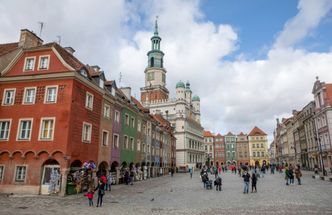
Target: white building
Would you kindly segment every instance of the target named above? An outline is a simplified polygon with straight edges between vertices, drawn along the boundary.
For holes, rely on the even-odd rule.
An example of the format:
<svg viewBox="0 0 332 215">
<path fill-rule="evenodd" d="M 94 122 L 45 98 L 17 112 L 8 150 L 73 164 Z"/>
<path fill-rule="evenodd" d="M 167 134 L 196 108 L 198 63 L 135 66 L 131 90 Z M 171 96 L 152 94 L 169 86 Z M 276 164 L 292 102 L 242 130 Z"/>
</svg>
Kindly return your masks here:
<svg viewBox="0 0 332 215">
<path fill-rule="evenodd" d="M 197 96 L 192 96 L 192 92 L 188 81 L 185 85 L 181 80 L 176 85 L 176 97 L 171 99 L 169 96 L 169 92 L 166 86 L 166 70 L 163 66 L 163 58 L 164 54 L 160 49 L 160 43 L 161 39 L 158 34 L 158 27 L 156 21 L 154 35 L 151 39 L 152 45 L 152 50 L 147 53 L 148 57 L 148 65 L 145 71 L 145 87 L 141 87 L 141 101 L 144 107 L 148 108 L 152 114 L 160 114 L 171 123 L 175 130 L 174 136 L 176 137 L 176 167 L 186 167 L 184 166 L 194 167 L 199 165 L 203 165 L 204 161 L 203 134 L 203 128 L 200 123 L 200 98 Z"/>
</svg>

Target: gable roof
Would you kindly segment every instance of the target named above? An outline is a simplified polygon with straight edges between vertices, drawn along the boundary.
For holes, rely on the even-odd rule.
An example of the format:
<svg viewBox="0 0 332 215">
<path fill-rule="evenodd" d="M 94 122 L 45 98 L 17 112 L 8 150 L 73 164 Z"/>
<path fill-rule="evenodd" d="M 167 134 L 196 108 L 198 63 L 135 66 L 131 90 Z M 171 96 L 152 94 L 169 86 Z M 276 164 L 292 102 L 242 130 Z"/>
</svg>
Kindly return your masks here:
<svg viewBox="0 0 332 215">
<path fill-rule="evenodd" d="M 61 56 L 66 63 L 70 65 L 70 66 L 76 70 L 79 70 L 86 66 L 74 56 L 58 44 L 54 42 L 53 43 L 49 43 L 50 45 L 54 47 Z M 47 44 L 43 45 L 45 46 L 49 44 Z"/>
<path fill-rule="evenodd" d="M 224 136 L 233 136 L 235 135 L 231 132 L 229 132 Z"/>
<path fill-rule="evenodd" d="M 132 100 L 134 104 L 136 104 L 137 107 L 142 111 L 146 113 L 150 112 L 149 111 L 149 110 L 143 107 L 143 106 L 135 97 L 131 96 L 131 100 Z"/>
<path fill-rule="evenodd" d="M 206 137 L 214 137 L 212 133 L 209 131 L 204 131 L 203 136 Z"/>
<path fill-rule="evenodd" d="M 18 49 L 18 42 L 16 43 L 10 43 L 4 44 L 0 44 L 0 56 L 2 56 L 15 50 Z"/>
<path fill-rule="evenodd" d="M 246 135 L 242 132 L 241 132 L 237 135 L 240 136 L 244 136 Z"/>
<path fill-rule="evenodd" d="M 250 131 L 249 136 L 261 136 L 268 135 L 266 133 L 261 130 L 261 129 L 256 126 L 251 130 L 251 133 Z"/>
<path fill-rule="evenodd" d="M 224 137 L 219 133 L 215 136 L 218 137 Z"/>
</svg>

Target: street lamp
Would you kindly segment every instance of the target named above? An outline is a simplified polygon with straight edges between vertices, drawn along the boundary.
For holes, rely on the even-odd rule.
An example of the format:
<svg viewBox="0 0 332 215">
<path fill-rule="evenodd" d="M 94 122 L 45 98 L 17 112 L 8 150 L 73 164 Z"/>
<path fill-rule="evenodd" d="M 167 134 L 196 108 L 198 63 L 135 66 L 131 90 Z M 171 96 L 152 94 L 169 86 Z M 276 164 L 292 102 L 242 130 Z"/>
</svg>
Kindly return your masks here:
<svg viewBox="0 0 332 215">
<path fill-rule="evenodd" d="M 323 158 L 322 152 L 323 154 L 322 150 L 321 141 L 320 137 L 318 137 L 319 149 L 320 158 L 322 170 L 323 170 L 323 175 L 326 176 L 327 174 L 327 172 L 325 170 Z M 317 137 L 315 138 L 316 140 L 317 142 Z"/>
</svg>

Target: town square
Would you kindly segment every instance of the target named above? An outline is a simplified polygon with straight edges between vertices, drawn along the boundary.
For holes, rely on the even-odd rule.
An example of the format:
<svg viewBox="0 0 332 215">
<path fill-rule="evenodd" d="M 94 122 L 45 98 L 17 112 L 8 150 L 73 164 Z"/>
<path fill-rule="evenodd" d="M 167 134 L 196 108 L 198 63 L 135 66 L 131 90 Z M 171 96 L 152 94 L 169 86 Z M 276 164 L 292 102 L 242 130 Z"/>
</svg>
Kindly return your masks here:
<svg viewBox="0 0 332 215">
<path fill-rule="evenodd" d="M 332 25 L 332 0 L 273 0 L 269 1 L 221 0 L 98 0 L 94 1 L 64 0 L 54 1 L 32 0 L 2 0 L 0 6 L 0 214 L 233 214 L 332 214 Z"/>
</svg>

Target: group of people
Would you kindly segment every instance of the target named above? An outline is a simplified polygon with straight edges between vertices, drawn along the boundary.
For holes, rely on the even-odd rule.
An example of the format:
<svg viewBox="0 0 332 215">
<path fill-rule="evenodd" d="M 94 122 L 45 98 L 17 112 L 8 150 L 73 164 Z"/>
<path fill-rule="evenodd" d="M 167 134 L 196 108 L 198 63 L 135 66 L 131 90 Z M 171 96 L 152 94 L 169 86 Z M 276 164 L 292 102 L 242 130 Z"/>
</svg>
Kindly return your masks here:
<svg viewBox="0 0 332 215">
<path fill-rule="evenodd" d="M 201 171 L 200 176 L 202 180 L 204 188 L 208 189 L 212 189 L 212 180 L 209 179 L 208 174 L 208 168 L 204 166 Z M 215 188 L 216 186 L 216 191 L 221 191 L 222 189 L 222 185 L 221 170 L 220 170 L 217 168 L 212 168 L 211 174 L 214 174 L 215 178 L 214 183 Z M 190 176 L 191 174 L 191 178 L 192 177 L 192 173 L 191 172 Z"/>
<path fill-rule="evenodd" d="M 258 180 L 255 172 L 251 173 L 253 174 L 251 176 L 248 171 L 245 170 L 242 176 L 242 177 L 244 181 L 244 189 L 243 193 L 246 194 L 248 194 L 249 190 L 250 178 L 251 180 L 251 188 L 252 186 L 251 192 L 253 193 L 255 189 L 255 192 L 257 192 L 257 180 Z"/>
<path fill-rule="evenodd" d="M 301 181 L 302 173 L 300 167 L 300 165 L 296 165 L 295 169 L 292 165 L 293 164 L 286 164 L 285 169 L 285 175 L 286 185 L 290 185 L 294 184 L 294 178 L 295 176 L 298 182 L 298 185 L 301 185 Z"/>
<path fill-rule="evenodd" d="M 93 202 L 94 193 L 97 191 L 98 196 L 97 201 L 96 207 L 102 207 L 103 201 L 103 196 L 105 195 L 105 191 L 107 190 L 111 191 L 112 176 L 110 173 L 107 178 L 105 175 L 100 176 L 98 179 L 97 186 L 96 184 L 95 188 L 91 187 L 88 188 L 88 192 L 85 194 L 84 194 L 88 199 L 89 206 L 93 206 L 94 205 Z"/>
</svg>

